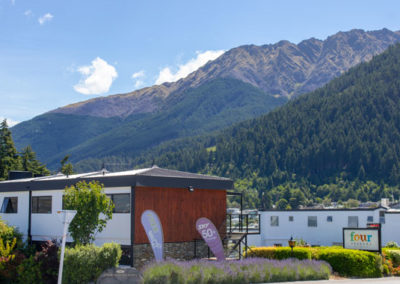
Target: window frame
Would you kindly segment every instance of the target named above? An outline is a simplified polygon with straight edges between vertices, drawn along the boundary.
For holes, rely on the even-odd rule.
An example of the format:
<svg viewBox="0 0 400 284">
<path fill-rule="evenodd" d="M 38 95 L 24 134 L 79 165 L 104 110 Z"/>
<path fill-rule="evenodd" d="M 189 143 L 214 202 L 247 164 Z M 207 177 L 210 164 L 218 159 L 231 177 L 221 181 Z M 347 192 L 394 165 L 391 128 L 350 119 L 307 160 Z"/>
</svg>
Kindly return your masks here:
<svg viewBox="0 0 400 284">
<path fill-rule="evenodd" d="M 333 222 L 333 217 L 334 216 L 331 215 L 327 216 L 327 222 Z"/>
<path fill-rule="evenodd" d="M 109 193 L 105 194 L 110 198 L 114 205 L 113 212 L 113 214 L 130 214 L 132 209 L 131 208 L 131 198 L 130 193 Z M 116 196 L 117 195 L 128 195 L 129 205 L 129 210 L 126 212 L 117 212 L 115 207 L 114 196 Z"/>
<path fill-rule="evenodd" d="M 279 227 L 279 216 L 270 216 L 270 226 L 273 227 Z M 274 220 L 277 222 L 272 221 Z"/>
<path fill-rule="evenodd" d="M 0 211 L 0 213 L 7 214 L 18 214 L 18 196 L 7 196 L 3 198 L 3 202 Z M 16 205 L 15 206 L 15 210 L 12 210 L 15 212 L 7 212 L 7 210 L 9 206 L 10 202 L 11 204 L 11 208 L 14 209 L 13 205 Z M 12 199 L 16 199 L 16 202 L 13 204 Z M 7 205 L 4 204 L 7 199 Z"/>
<path fill-rule="evenodd" d="M 307 223 L 308 227 L 314 227 L 318 227 L 318 220 L 317 216 L 308 216 L 308 221 Z M 314 221 L 309 218 L 315 218 L 315 226 L 311 223 L 312 220 L 312 222 Z"/>
<path fill-rule="evenodd" d="M 348 227 L 351 228 L 359 228 L 359 216 L 354 216 L 354 215 L 352 216 L 348 216 Z M 357 226 L 351 226 L 350 223 L 350 218 L 355 218 L 357 221 Z"/>
<path fill-rule="evenodd" d="M 367 217 L 367 223 L 373 223 L 374 221 L 374 216 L 372 215 L 368 216 Z"/>
<path fill-rule="evenodd" d="M 294 222 L 294 216 L 289 216 L 288 221 L 290 222 Z"/>
<path fill-rule="evenodd" d="M 46 196 L 32 196 L 31 205 L 31 213 L 34 214 L 52 214 L 53 208 L 53 196 L 49 195 L 44 195 Z M 50 211 L 44 212 L 40 212 L 39 207 L 40 198 L 41 199 L 47 199 L 45 198 L 50 198 Z M 34 200 L 37 200 L 37 203 L 35 204 L 34 205 Z"/>
</svg>

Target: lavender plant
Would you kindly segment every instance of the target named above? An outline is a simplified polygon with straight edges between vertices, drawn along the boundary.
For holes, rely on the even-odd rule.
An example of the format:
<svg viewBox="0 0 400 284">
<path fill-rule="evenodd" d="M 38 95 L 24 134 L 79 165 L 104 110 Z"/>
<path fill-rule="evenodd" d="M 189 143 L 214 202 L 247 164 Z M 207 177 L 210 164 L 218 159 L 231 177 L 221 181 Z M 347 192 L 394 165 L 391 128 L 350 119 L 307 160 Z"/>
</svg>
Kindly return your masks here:
<svg viewBox="0 0 400 284">
<path fill-rule="evenodd" d="M 263 283 L 289 281 L 310 280 L 329 279 L 331 272 L 331 268 L 329 264 L 323 261 L 290 259 L 282 260 L 273 260 L 261 258 L 249 258 L 239 261 L 224 261 L 220 262 L 201 260 L 184 261 L 168 260 L 162 263 L 153 263 L 146 266 L 143 270 L 143 278 L 145 284 L 165 283 L 192 284 L 215 284 L 236 283 L 240 284 L 245 283 Z"/>
</svg>

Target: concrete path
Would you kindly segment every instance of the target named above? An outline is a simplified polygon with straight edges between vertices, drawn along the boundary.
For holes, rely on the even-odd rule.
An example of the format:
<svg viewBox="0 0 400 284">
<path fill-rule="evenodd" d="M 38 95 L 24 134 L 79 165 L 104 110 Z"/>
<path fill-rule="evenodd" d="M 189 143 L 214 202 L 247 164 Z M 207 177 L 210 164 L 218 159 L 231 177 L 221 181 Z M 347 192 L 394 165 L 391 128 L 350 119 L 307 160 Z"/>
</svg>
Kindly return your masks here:
<svg viewBox="0 0 400 284">
<path fill-rule="evenodd" d="M 139 272 L 134 268 L 127 266 L 125 267 L 120 267 L 109 269 L 103 272 L 96 282 L 96 284 L 137 284 L 141 283 L 141 277 Z"/>
<path fill-rule="evenodd" d="M 285 282 L 279 282 L 279 283 L 280 284 L 296 283 L 297 284 L 365 284 L 363 283 L 370 284 L 400 284 L 400 277 L 385 277 L 385 278 L 353 279 L 330 280 L 311 281 L 307 281 Z M 278 284 L 278 283 L 274 283 L 274 284 Z M 271 284 L 273 283 L 268 283 Z"/>
</svg>

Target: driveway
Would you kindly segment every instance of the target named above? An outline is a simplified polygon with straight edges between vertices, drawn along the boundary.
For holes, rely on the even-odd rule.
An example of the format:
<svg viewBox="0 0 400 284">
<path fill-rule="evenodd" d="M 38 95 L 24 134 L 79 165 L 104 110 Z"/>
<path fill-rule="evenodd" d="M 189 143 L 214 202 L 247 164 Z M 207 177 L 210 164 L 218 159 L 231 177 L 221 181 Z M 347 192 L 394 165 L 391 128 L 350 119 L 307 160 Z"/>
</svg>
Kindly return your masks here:
<svg viewBox="0 0 400 284">
<path fill-rule="evenodd" d="M 279 284 L 291 283 L 302 284 L 364 284 L 364 283 L 368 284 L 372 284 L 376 283 L 381 284 L 400 284 L 400 277 L 387 277 L 383 278 L 379 278 L 359 279 L 349 279 L 333 280 L 311 281 L 306 281 L 284 282 L 279 282 Z"/>
</svg>

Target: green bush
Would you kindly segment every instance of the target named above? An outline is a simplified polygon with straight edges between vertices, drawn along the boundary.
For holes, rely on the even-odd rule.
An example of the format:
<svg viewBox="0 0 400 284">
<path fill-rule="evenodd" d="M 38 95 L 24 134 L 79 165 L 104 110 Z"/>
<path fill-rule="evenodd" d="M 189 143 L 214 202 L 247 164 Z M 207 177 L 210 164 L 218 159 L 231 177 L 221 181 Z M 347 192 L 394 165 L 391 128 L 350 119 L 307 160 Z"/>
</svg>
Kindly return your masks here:
<svg viewBox="0 0 400 284">
<path fill-rule="evenodd" d="M 30 256 L 29 258 L 24 259 L 22 263 L 18 266 L 17 270 L 18 274 L 18 282 L 16 283 L 23 284 L 27 283 L 34 284 L 41 284 L 43 283 L 42 278 L 42 273 L 40 267 L 40 262 L 36 261 L 34 256 Z"/>
<path fill-rule="evenodd" d="M 287 247 L 259 247 L 257 248 L 250 248 L 252 249 L 247 251 L 247 257 L 259 257 L 271 259 L 276 259 L 280 260 L 290 258 L 292 257 L 300 260 L 307 259 L 311 259 L 312 257 L 312 252 L 310 249 L 301 247 L 295 247 L 293 250 L 293 256 L 292 253 L 291 248 Z"/>
<path fill-rule="evenodd" d="M 392 262 L 394 267 L 396 267 L 400 266 L 400 250 L 396 250 L 388 249 L 384 251 L 387 256 Z"/>
<path fill-rule="evenodd" d="M 382 258 L 377 254 L 365 251 L 353 250 L 346 249 L 340 248 L 325 248 L 317 250 L 317 259 L 326 261 L 331 265 L 333 270 L 344 276 L 371 277 L 381 277 L 383 272 L 382 263 Z"/>
<path fill-rule="evenodd" d="M 87 245 L 77 246 L 74 248 L 65 248 L 63 277 L 63 283 L 75 284 L 76 283 L 87 283 L 91 281 L 95 281 L 101 274 L 106 269 L 117 266 L 121 257 L 122 251 L 119 244 L 109 243 L 102 246 L 101 248 L 93 245 Z"/>
<path fill-rule="evenodd" d="M 391 241 L 387 243 L 385 247 L 386 248 L 399 248 L 399 246 L 395 241 Z"/>
<path fill-rule="evenodd" d="M 5 221 L 0 218 L 0 238 L 1 239 L 5 242 L 12 242 L 14 238 L 15 238 L 17 242 L 16 244 L 16 248 L 20 248 L 22 245 L 22 235 L 18 230 L 17 228 L 13 226 L 9 226 Z"/>
</svg>

